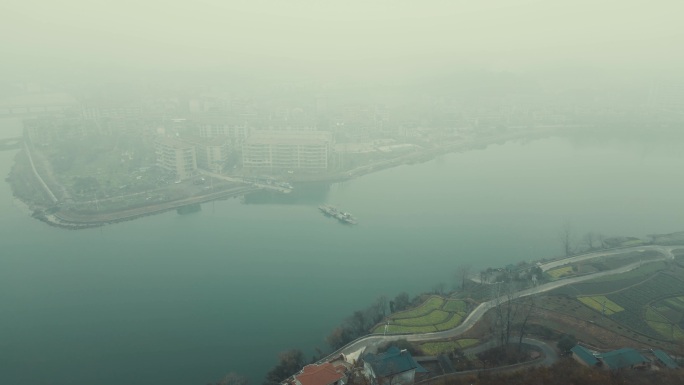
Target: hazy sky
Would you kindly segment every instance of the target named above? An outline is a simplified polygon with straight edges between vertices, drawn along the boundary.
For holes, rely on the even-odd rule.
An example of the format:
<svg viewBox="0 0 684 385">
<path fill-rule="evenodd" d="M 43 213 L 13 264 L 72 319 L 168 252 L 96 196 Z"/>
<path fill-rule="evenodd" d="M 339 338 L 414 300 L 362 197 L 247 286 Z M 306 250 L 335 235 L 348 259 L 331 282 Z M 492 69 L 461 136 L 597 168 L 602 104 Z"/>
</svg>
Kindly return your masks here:
<svg viewBox="0 0 684 385">
<path fill-rule="evenodd" d="M 221 0 L 3 0 L 0 4 L 0 41 L 3 73 L 39 73 L 49 68 L 54 71 L 121 70 L 176 70 L 237 69 L 276 76 L 291 74 L 329 78 L 386 79 L 458 68 L 522 71 L 556 68 L 608 68 L 622 72 L 643 71 L 675 72 L 684 65 L 684 25 L 681 21 L 684 5 L 682 0 L 635 1 L 627 0 L 497 0 L 489 1 L 321 0 L 243 1 Z"/>
</svg>

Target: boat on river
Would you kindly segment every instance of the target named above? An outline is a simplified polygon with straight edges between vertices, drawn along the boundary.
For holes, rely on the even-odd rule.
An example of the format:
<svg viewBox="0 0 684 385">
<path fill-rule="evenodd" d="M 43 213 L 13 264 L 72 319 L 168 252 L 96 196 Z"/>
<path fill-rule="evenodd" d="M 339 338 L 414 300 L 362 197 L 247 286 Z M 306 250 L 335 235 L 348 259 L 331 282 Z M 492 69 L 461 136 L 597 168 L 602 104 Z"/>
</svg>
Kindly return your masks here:
<svg viewBox="0 0 684 385">
<path fill-rule="evenodd" d="M 353 225 L 357 224 L 356 219 L 350 213 L 342 211 L 333 206 L 329 205 L 322 205 L 318 208 L 324 215 L 329 216 L 335 218 L 342 223 Z"/>
</svg>

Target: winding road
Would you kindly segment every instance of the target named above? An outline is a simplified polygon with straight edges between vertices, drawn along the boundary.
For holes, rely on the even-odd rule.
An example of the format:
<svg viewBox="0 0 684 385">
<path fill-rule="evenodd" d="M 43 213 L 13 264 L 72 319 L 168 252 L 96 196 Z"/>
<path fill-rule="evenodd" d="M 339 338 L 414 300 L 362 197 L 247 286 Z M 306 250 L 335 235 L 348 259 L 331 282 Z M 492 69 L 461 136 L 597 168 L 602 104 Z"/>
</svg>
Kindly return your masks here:
<svg viewBox="0 0 684 385">
<path fill-rule="evenodd" d="M 576 262 L 595 258 L 615 256 L 631 252 L 643 252 L 649 250 L 653 250 L 662 254 L 661 258 L 637 262 L 614 269 L 580 276 L 562 279 L 513 293 L 512 299 L 515 299 L 542 293 L 564 286 L 610 275 L 625 273 L 646 264 L 674 258 L 672 251 L 683 246 L 664 246 L 648 245 L 586 254 L 548 263 L 541 266 L 543 270 Z M 491 300 L 478 305 L 459 326 L 445 331 L 437 332 L 413 334 L 379 335 L 368 335 L 351 342 L 320 361 L 321 362 L 342 354 L 354 356 L 364 351 L 376 352 L 379 346 L 391 341 L 404 339 L 410 342 L 421 342 L 446 339 L 456 337 L 464 333 L 475 325 L 483 316 L 489 310 L 496 306 L 497 300 Z"/>
</svg>

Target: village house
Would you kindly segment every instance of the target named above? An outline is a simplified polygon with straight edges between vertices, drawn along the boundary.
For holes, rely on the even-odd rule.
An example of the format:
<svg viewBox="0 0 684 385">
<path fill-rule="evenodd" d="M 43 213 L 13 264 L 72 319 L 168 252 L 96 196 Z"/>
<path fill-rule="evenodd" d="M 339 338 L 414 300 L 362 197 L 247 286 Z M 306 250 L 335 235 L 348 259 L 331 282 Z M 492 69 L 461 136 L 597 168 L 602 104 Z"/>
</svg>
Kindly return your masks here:
<svg viewBox="0 0 684 385">
<path fill-rule="evenodd" d="M 636 350 L 631 348 L 624 348 L 603 353 L 594 352 L 578 344 L 571 349 L 572 355 L 575 360 L 584 365 L 592 367 L 601 367 L 607 370 L 618 370 L 627 368 L 634 369 L 646 368 L 650 365 L 651 361 Z"/>
<path fill-rule="evenodd" d="M 371 381 L 373 385 L 410 385 L 414 383 L 416 373 L 427 373 L 427 370 L 417 363 L 408 351 L 399 349 L 395 347 L 391 347 L 386 352 L 379 354 L 368 353 L 363 357 L 364 365 L 364 373 Z"/>
<path fill-rule="evenodd" d="M 313 364 L 305 366 L 302 371 L 295 375 L 292 382 L 295 385 L 345 385 L 347 381 L 347 377 L 345 373 L 346 368 L 341 365 L 336 366 L 331 363 L 328 362 L 318 365 Z"/>
</svg>

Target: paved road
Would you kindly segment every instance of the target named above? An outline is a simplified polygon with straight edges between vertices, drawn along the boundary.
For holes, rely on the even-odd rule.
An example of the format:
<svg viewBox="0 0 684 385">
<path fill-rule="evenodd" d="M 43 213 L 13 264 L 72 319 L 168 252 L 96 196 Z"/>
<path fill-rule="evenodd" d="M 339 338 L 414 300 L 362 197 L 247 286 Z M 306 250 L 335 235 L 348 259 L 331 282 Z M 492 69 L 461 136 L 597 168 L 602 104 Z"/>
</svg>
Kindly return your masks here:
<svg viewBox="0 0 684 385">
<path fill-rule="evenodd" d="M 610 257 L 624 254 L 628 252 L 644 252 L 650 250 L 654 250 L 660 252 L 669 257 L 673 258 L 672 250 L 678 247 L 674 247 L 651 245 L 639 246 L 630 248 L 618 249 L 600 252 L 590 253 L 554 261 L 540 265 L 541 269 L 545 271 L 561 266 L 585 260 L 603 257 Z"/>
<path fill-rule="evenodd" d="M 496 301 L 492 300 L 482 303 L 476 307 L 460 325 L 455 328 L 449 330 L 438 332 L 403 335 L 371 335 L 357 339 L 329 356 L 327 358 L 344 354 L 353 356 L 361 351 L 377 351 L 377 347 L 387 342 L 405 339 L 410 342 L 422 342 L 456 337 L 464 333 L 475 325 L 487 311 L 496 306 Z M 662 254 L 661 258 L 641 262 L 637 262 L 611 270 L 604 271 L 577 277 L 570 277 L 523 290 L 513 294 L 513 299 L 534 295 L 549 291 L 563 286 L 581 282 L 605 276 L 624 273 L 646 264 L 673 258 L 672 250 L 682 246 L 639 246 L 641 247 L 625 248 L 614 251 L 592 253 L 568 259 L 583 260 L 617 254 L 637 251 L 656 250 Z M 567 260 L 551 262 L 564 264 L 572 263 Z"/>
</svg>

